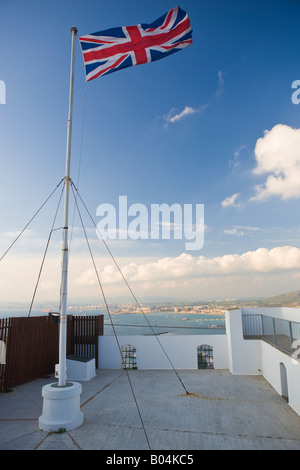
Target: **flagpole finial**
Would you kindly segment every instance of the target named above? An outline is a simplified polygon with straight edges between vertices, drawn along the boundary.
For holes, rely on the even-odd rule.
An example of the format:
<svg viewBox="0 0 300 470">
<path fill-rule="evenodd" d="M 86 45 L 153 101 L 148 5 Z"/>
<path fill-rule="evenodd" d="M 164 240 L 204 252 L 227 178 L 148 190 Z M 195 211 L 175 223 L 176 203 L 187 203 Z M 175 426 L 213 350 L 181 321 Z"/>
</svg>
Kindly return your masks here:
<svg viewBox="0 0 300 470">
<path fill-rule="evenodd" d="M 76 35 L 78 30 L 77 29 L 75 26 L 72 26 L 70 30 L 72 34 L 74 31 L 75 36 Z"/>
</svg>

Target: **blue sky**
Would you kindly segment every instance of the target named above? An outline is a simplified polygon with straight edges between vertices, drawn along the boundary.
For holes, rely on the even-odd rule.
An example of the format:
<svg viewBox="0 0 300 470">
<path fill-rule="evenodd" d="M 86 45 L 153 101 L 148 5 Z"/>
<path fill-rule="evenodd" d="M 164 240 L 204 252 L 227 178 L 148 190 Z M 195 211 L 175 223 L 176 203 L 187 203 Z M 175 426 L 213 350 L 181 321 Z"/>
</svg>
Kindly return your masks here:
<svg viewBox="0 0 300 470">
<path fill-rule="evenodd" d="M 160 61 L 123 70 L 86 83 L 80 46 L 76 42 L 74 105 L 71 173 L 72 178 L 95 221 L 97 207 L 107 202 L 118 208 L 119 196 L 127 195 L 129 206 L 135 203 L 143 204 L 150 211 L 151 204 L 204 204 L 205 216 L 204 246 L 199 250 L 186 251 L 185 240 L 108 240 L 111 249 L 138 296 L 196 300 L 269 296 L 298 289 L 300 276 L 299 210 L 300 140 L 300 106 L 292 102 L 292 83 L 300 78 L 299 55 L 299 2 L 291 0 L 181 0 L 180 7 L 188 13 L 193 30 L 193 46 Z M 150 23 L 175 6 L 174 2 L 167 0 L 136 0 L 38 1 L 0 0 L 0 80 L 5 83 L 6 99 L 0 106 L 0 245 L 2 253 L 64 176 L 68 103 L 71 36 L 70 27 L 75 25 L 80 36 L 111 27 Z M 58 200 L 59 190 L 0 264 L 0 296 L 3 301 L 30 300 Z M 73 219 L 73 207 L 71 203 L 72 255 L 70 263 L 70 301 L 95 299 L 100 294 L 78 218 Z M 53 237 L 38 293 L 38 301 L 55 300 L 59 294 L 61 232 L 57 231 Z M 86 215 L 85 220 L 97 265 L 110 298 L 128 294 L 111 266 L 112 262 Z M 61 211 L 55 227 L 62 225 Z"/>
</svg>

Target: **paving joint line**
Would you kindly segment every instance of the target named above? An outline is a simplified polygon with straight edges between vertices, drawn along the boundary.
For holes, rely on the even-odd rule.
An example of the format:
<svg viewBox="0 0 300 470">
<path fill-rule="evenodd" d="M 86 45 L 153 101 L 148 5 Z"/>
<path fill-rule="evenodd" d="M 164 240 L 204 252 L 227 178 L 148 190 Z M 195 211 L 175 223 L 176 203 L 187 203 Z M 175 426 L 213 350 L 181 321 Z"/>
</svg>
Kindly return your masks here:
<svg viewBox="0 0 300 470">
<path fill-rule="evenodd" d="M 93 395 L 86 400 L 86 401 L 82 403 L 80 407 L 82 408 L 83 407 L 88 403 L 91 401 L 99 394 L 115 382 L 122 376 L 124 375 L 124 371 L 122 371 L 122 373 L 118 376 L 112 380 Z"/>
<path fill-rule="evenodd" d="M 264 435 L 257 435 L 253 436 L 246 434 L 233 434 L 222 432 L 218 432 L 198 430 L 175 429 L 169 428 L 161 428 L 156 426 L 152 427 L 151 425 L 144 425 L 148 428 L 148 432 L 154 431 L 175 432 L 180 432 L 192 434 L 201 434 L 214 436 L 218 437 L 219 436 L 223 436 L 235 438 L 258 439 L 265 439 L 284 440 L 300 442 L 300 439 L 291 437 L 272 436 Z M 117 423 L 102 423 L 101 422 L 102 426 L 115 427 L 119 427 L 133 429 L 142 429 L 142 427 L 137 425 L 129 425 Z"/>
</svg>

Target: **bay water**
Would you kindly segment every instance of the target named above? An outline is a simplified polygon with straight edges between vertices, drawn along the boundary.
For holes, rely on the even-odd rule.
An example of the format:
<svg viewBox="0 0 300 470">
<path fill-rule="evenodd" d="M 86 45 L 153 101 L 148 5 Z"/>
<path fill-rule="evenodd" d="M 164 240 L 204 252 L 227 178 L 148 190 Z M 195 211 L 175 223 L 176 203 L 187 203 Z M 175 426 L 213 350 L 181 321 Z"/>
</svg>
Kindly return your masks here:
<svg viewBox="0 0 300 470">
<path fill-rule="evenodd" d="M 202 335 L 225 334 L 225 316 L 221 314 L 175 313 L 172 311 L 168 312 L 138 313 L 107 313 L 106 309 L 100 308 L 82 310 L 81 308 L 70 308 L 67 313 L 75 315 L 95 315 L 104 314 L 104 335 L 114 335 L 114 329 L 117 335 Z M 29 312 L 28 309 L 12 309 L 4 309 L 0 314 L 0 318 L 7 317 L 28 317 Z M 40 308 L 35 308 L 30 312 L 30 316 L 37 316 L 48 315 L 49 310 Z"/>
</svg>

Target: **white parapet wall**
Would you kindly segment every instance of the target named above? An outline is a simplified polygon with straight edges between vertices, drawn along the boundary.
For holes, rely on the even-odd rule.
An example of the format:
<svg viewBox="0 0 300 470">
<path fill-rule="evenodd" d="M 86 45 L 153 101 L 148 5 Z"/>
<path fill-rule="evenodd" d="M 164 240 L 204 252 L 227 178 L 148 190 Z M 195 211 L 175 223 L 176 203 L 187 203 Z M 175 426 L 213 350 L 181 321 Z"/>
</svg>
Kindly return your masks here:
<svg viewBox="0 0 300 470">
<path fill-rule="evenodd" d="M 289 354 L 285 353 L 273 345 L 259 339 L 244 339 L 243 334 L 242 315 L 265 315 L 274 318 L 297 322 L 300 322 L 300 308 L 250 308 L 248 309 L 238 309 L 225 312 L 226 335 L 228 344 L 228 366 L 231 373 L 244 375 L 249 374 L 262 374 L 264 377 L 278 393 L 287 399 L 290 406 L 300 416 L 300 361 L 294 358 Z"/>
<path fill-rule="evenodd" d="M 287 398 L 290 405 L 299 416 L 300 414 L 300 362 L 265 342 L 262 342 L 262 360 L 263 374 L 265 378 L 279 394 Z"/>
<path fill-rule="evenodd" d="M 172 369 L 172 365 L 175 369 L 198 369 L 197 354 L 197 347 L 203 345 L 209 345 L 213 347 L 213 353 L 214 367 L 217 369 L 228 369 L 227 352 L 227 342 L 225 333 L 216 335 L 175 335 L 141 336 L 136 335 L 126 336 L 119 336 L 118 340 L 120 347 L 127 345 L 133 345 L 136 349 L 136 364 L 138 369 Z M 98 367 L 101 369 L 120 369 L 122 365 L 121 355 L 115 336 L 99 336 L 99 343 Z"/>
<path fill-rule="evenodd" d="M 244 340 L 243 336 L 242 315 L 241 309 L 237 309 L 230 311 L 225 311 L 225 319 L 228 354 L 228 368 L 232 374 L 243 375 L 254 375 L 261 374 L 262 365 L 261 358 L 261 340 Z"/>
</svg>

